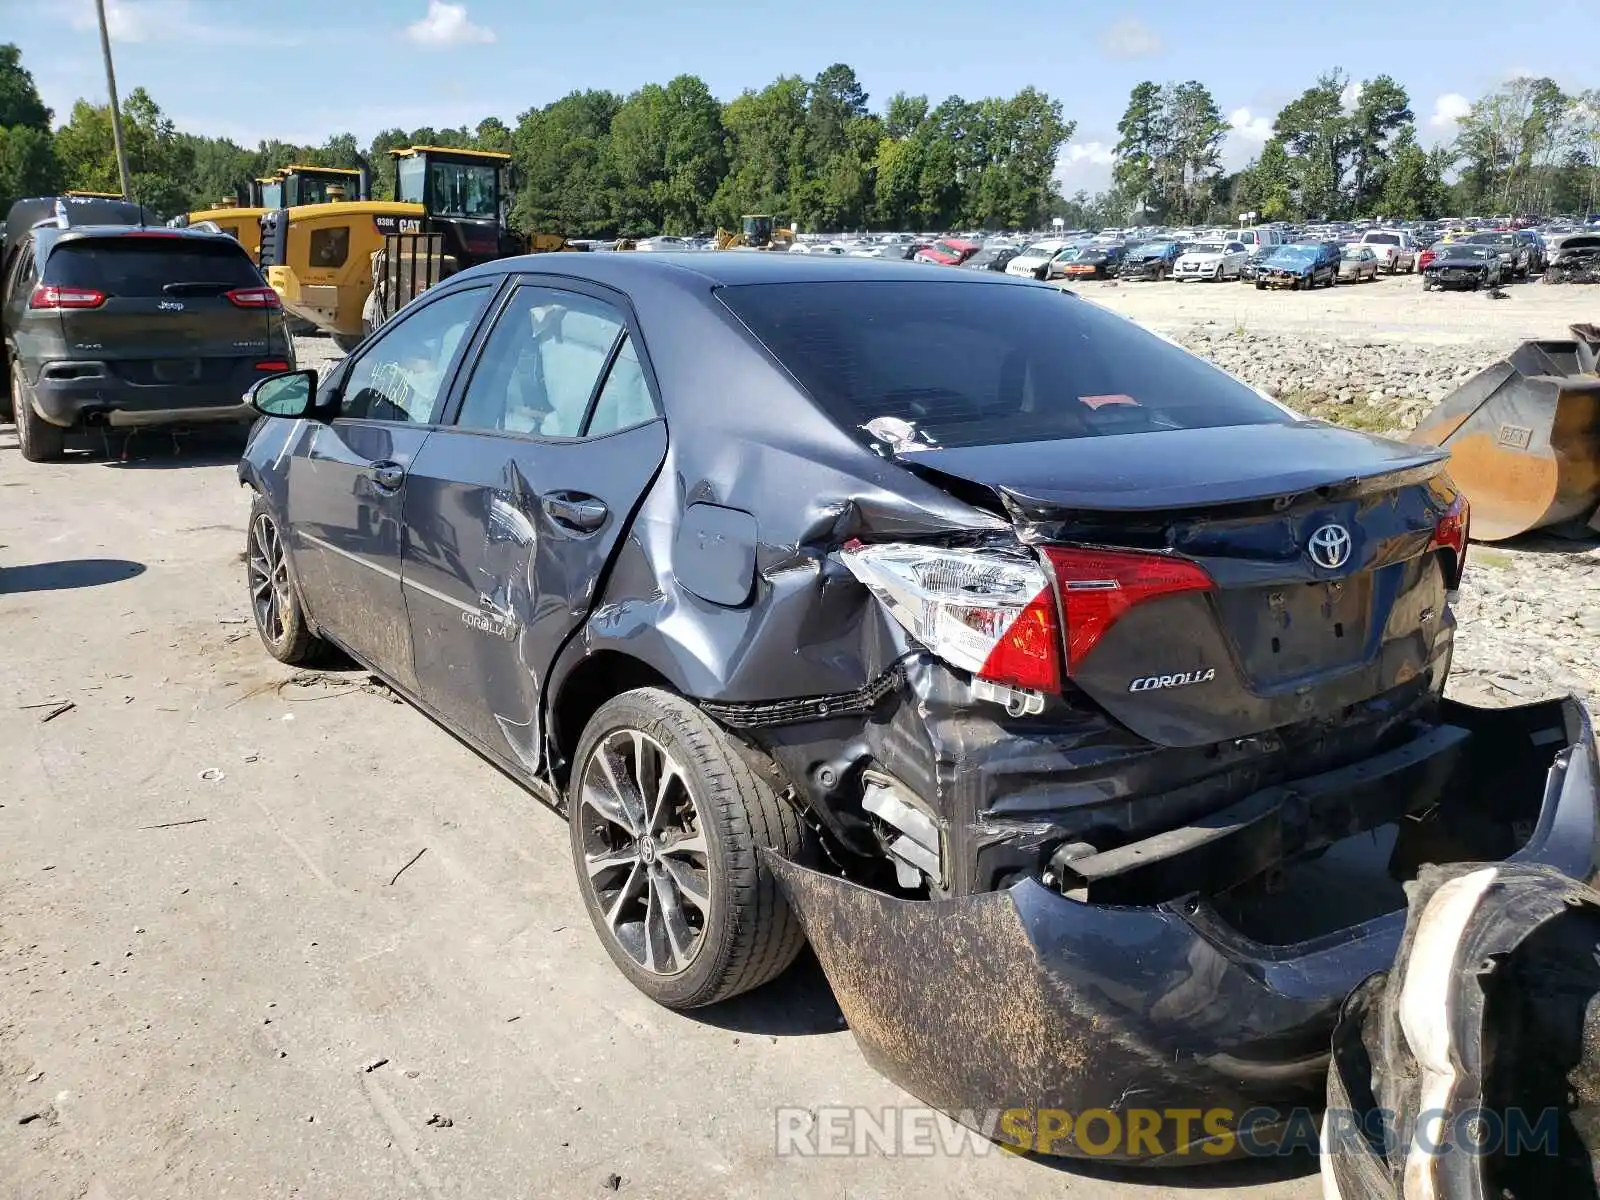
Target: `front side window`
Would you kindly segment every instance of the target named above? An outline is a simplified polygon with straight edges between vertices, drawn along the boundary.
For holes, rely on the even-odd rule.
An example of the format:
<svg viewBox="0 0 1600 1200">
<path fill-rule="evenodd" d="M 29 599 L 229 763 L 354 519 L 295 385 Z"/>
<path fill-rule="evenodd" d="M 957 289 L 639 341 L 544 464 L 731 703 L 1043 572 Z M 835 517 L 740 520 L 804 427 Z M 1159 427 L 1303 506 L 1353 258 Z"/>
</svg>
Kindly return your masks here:
<svg viewBox="0 0 1600 1200">
<path fill-rule="evenodd" d="M 611 305 L 582 294 L 528 285 L 518 288 L 495 323 L 468 385 L 457 423 L 464 428 L 551 437 L 580 436 L 591 399 L 626 323 L 621 313 Z"/>
<path fill-rule="evenodd" d="M 340 417 L 419 424 L 429 422 L 438 396 L 458 347 L 471 329 L 488 296 L 489 288 L 473 288 L 433 299 L 391 327 L 362 356 L 352 368 L 342 391 Z"/>
<path fill-rule="evenodd" d="M 425 203 L 425 160 L 419 156 L 397 159 L 396 173 L 397 183 L 396 199 L 401 202 L 421 204 Z"/>
<path fill-rule="evenodd" d="M 498 213 L 498 169 L 491 165 L 444 162 L 432 162 L 428 172 L 429 194 L 427 204 L 430 212 L 440 216 L 473 219 L 494 219 Z"/>
<path fill-rule="evenodd" d="M 880 417 L 911 423 L 923 445 L 945 447 L 987 445 L 1175 429 L 1286 422 L 1286 412 L 1210 364 L 1089 302 L 1050 290 L 964 284 L 856 281 L 725 286 L 716 293 L 842 428 L 871 434 Z"/>
</svg>

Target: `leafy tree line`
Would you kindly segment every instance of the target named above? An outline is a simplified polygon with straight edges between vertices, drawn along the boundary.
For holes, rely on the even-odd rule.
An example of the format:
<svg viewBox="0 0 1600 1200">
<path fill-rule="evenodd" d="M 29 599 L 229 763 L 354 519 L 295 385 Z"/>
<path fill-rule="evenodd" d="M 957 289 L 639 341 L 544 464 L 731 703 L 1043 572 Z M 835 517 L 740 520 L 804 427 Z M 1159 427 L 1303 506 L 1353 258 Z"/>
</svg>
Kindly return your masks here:
<svg viewBox="0 0 1600 1200">
<path fill-rule="evenodd" d="M 416 143 L 509 151 L 519 170 L 512 222 L 522 229 L 556 231 L 572 236 L 682 234 L 734 226 L 742 213 L 766 211 L 811 230 L 872 228 L 1034 227 L 1046 221 L 1055 198 L 1051 181 L 1058 155 L 1075 129 L 1056 100 L 1029 86 L 1010 97 L 973 101 L 896 95 L 876 114 L 851 67 L 836 63 L 809 81 L 789 75 L 723 103 L 693 74 L 646 86 L 628 96 L 588 89 L 521 113 L 513 126 L 490 116 L 474 127 L 384 130 L 363 149 L 351 134 L 335 135 L 317 147 L 265 141 L 251 151 L 228 140 L 179 131 L 144 88 L 133 88 L 123 104 L 124 134 L 136 195 L 166 214 L 211 207 L 242 183 L 290 162 L 354 167 L 363 153 L 373 169 L 375 196 L 390 196 L 394 171 L 388 150 Z M 0 46 L 0 213 L 17 196 L 65 189 L 118 190 L 109 108 L 80 100 L 56 132 L 15 46 Z"/>
<path fill-rule="evenodd" d="M 1231 222 L 1244 212 L 1257 212 L 1262 220 L 1370 217 L 1413 218 L 1474 214 L 1588 212 L 1600 207 L 1600 88 L 1568 96 L 1549 78 L 1515 78 L 1477 101 L 1458 123 L 1455 140 L 1430 150 L 1421 145 L 1407 91 L 1387 74 L 1357 82 L 1338 69 L 1326 72 L 1278 113 L 1260 153 L 1240 171 L 1224 172 L 1219 157 L 1229 127 L 1207 88 L 1199 82 L 1169 83 L 1142 82 L 1133 89 L 1118 129 L 1112 188 L 1091 197 L 1086 191 L 1056 202 L 1054 212 L 1072 224 L 1093 227 L 1137 222 L 1166 223 Z"/>
</svg>

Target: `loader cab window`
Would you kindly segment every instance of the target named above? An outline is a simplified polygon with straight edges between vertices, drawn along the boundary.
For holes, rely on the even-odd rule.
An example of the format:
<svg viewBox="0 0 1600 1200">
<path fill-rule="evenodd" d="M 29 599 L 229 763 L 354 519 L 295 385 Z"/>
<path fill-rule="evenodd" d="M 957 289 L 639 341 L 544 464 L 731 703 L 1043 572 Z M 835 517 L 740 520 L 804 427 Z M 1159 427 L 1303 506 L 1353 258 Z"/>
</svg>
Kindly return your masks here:
<svg viewBox="0 0 1600 1200">
<path fill-rule="evenodd" d="M 397 196 L 401 202 L 423 204 L 431 215 L 482 220 L 493 220 L 499 216 L 499 166 L 485 164 L 432 161 L 420 155 L 399 160 L 397 167 Z"/>
<path fill-rule="evenodd" d="M 276 209 L 284 206 L 283 197 L 283 186 L 281 181 L 261 185 L 262 207 L 269 209 Z"/>
</svg>

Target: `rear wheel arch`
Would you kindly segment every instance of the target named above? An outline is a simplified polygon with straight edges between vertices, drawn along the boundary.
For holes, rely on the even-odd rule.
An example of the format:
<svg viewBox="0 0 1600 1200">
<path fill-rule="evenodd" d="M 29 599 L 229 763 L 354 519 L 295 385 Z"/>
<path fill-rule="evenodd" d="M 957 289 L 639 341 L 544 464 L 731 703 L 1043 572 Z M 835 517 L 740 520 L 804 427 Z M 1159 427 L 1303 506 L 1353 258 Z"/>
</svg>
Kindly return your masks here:
<svg viewBox="0 0 1600 1200">
<path fill-rule="evenodd" d="M 681 690 L 658 669 L 641 659 L 617 650 L 603 649 L 583 657 L 555 681 L 557 687 L 547 703 L 549 762 L 550 774 L 558 785 L 564 787 L 580 741 L 591 718 L 608 701 L 626 692 L 647 687 L 681 694 Z"/>
</svg>

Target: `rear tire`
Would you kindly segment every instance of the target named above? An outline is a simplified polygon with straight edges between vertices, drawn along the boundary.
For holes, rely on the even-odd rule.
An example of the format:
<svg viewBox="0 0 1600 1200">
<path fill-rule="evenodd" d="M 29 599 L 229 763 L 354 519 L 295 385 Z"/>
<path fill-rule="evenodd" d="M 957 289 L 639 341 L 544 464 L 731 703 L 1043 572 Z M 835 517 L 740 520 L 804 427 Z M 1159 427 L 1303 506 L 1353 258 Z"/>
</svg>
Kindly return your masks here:
<svg viewBox="0 0 1600 1200">
<path fill-rule="evenodd" d="M 758 776 L 728 736 L 692 703 L 663 689 L 645 688 L 623 693 L 600 707 L 582 734 L 568 791 L 570 841 L 580 890 L 597 934 L 618 969 L 645 995 L 668 1008 L 687 1009 L 714 1003 L 758 987 L 787 970 L 803 945 L 804 934 L 778 883 L 762 863 L 759 850 L 767 847 L 790 859 L 802 858 L 808 840 L 797 812 Z"/>
<path fill-rule="evenodd" d="M 11 388 L 20 453 L 26 461 L 40 463 L 60 460 L 64 454 L 66 430 L 48 422 L 38 415 L 33 403 L 32 391 L 22 374 L 20 365 L 13 363 L 11 375 Z"/>
</svg>

